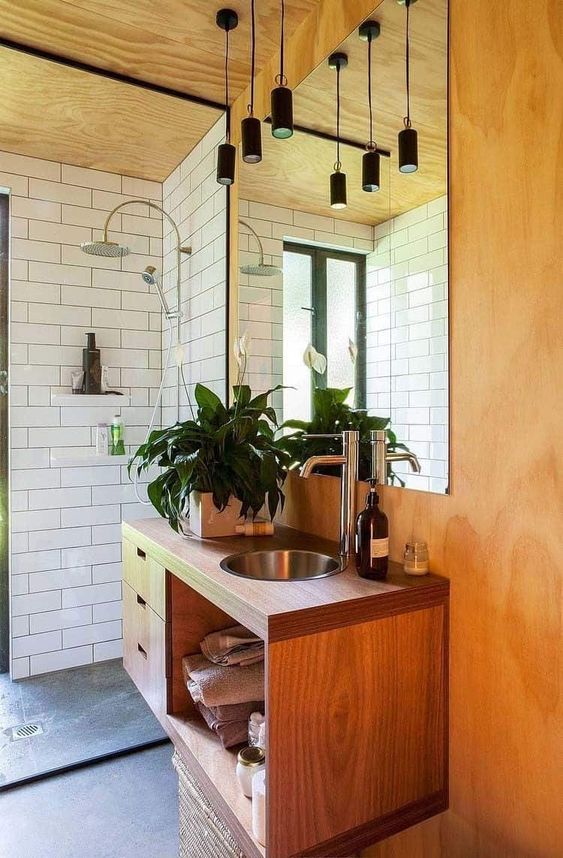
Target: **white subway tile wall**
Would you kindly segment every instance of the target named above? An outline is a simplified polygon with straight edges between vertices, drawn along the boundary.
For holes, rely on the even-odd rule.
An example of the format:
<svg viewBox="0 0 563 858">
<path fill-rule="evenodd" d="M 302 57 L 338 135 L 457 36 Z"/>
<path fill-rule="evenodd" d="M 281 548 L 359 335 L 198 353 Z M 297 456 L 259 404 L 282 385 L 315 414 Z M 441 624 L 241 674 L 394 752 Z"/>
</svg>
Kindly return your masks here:
<svg viewBox="0 0 563 858">
<path fill-rule="evenodd" d="M 390 414 L 392 426 L 398 437 L 420 458 L 421 474 L 413 474 L 407 463 L 397 463 L 393 468 L 409 488 L 444 493 L 448 485 L 448 339 L 447 198 L 443 196 L 375 227 L 374 250 L 367 258 L 366 292 L 368 305 L 367 360 L 367 406 L 382 414 Z"/>
<path fill-rule="evenodd" d="M 179 334 L 182 370 L 179 387 L 177 386 L 176 323 L 173 324 L 173 344 L 163 397 L 162 425 L 174 423 L 178 417 L 186 420 L 189 413 L 188 394 L 192 403 L 195 384 L 200 382 L 210 387 L 224 400 L 226 395 L 226 344 L 225 337 L 227 306 L 227 245 L 226 241 L 227 207 L 226 188 L 216 183 L 216 152 L 225 135 L 225 120 L 221 118 L 163 183 L 163 207 L 177 223 L 183 244 L 192 248 L 191 256 L 182 255 L 181 274 L 181 305 L 182 317 Z M 168 303 L 173 309 L 176 305 L 176 237 L 171 225 L 165 220 L 163 245 L 164 287 Z M 168 343 L 168 329 L 163 330 L 163 362 L 166 355 Z"/>
<path fill-rule="evenodd" d="M 444 493 L 448 485 L 447 262 L 447 200 L 444 196 L 375 227 L 244 200 L 239 200 L 239 216 L 257 232 L 263 244 L 266 263 L 283 266 L 283 240 L 291 240 L 366 253 L 366 291 L 367 313 L 366 353 L 366 404 L 373 413 L 391 417 L 391 423 L 398 436 L 420 457 L 422 474 L 413 474 L 407 464 L 398 463 L 395 468 L 408 487 Z M 282 383 L 283 293 L 282 277 L 260 277 L 241 274 L 239 292 L 239 334 L 247 330 L 252 337 L 252 354 L 248 361 L 247 380 L 254 390 L 261 391 Z M 241 225 L 239 237 L 240 265 L 256 264 L 260 255 L 254 237 Z M 281 416 L 281 397 L 276 395 L 273 403 Z"/>
<path fill-rule="evenodd" d="M 110 208 L 132 197 L 162 202 L 161 184 L 8 153 L 0 153 L 0 184 L 11 192 L 11 385 L 10 389 L 12 528 L 11 553 L 12 675 L 17 678 L 117 657 L 121 654 L 121 520 L 147 515 L 146 508 L 138 504 L 122 463 L 58 468 L 50 456 L 72 447 L 80 452 L 94 446 L 97 422 L 110 422 L 115 412 L 123 418 L 128 451 L 143 441 L 160 380 L 161 352 L 161 314 L 157 296 L 142 280 L 139 273 L 147 264 L 162 265 L 162 217 L 144 205 L 133 206 L 111 220 L 111 238 L 126 242 L 134 252 L 122 260 L 84 256 L 79 247 L 80 242 L 98 238 Z M 131 397 L 131 406 L 75 407 L 51 406 L 52 391 L 70 387 L 70 371 L 80 368 L 86 332 L 95 331 L 103 363 L 109 367 L 110 386 Z"/>
</svg>

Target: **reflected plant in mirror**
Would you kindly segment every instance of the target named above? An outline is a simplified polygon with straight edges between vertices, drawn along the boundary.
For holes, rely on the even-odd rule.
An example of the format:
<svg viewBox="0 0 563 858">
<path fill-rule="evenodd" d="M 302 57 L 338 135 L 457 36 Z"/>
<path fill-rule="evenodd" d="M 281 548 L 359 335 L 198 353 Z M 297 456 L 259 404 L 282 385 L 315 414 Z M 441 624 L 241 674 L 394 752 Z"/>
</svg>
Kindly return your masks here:
<svg viewBox="0 0 563 858">
<path fill-rule="evenodd" d="M 322 421 L 322 432 L 339 431 L 337 409 L 347 409 L 346 418 L 385 426 L 392 450 L 397 441 L 417 456 L 422 471 L 414 473 L 407 462 L 394 463 L 395 485 L 443 493 L 449 491 L 448 321 L 447 72 L 447 0 L 418 1 L 409 19 L 409 109 L 416 122 L 418 142 L 418 170 L 406 174 L 400 170 L 397 134 L 405 115 L 405 7 L 394 0 L 384 0 L 365 21 L 378 24 L 379 34 L 371 46 L 371 59 L 357 28 L 337 49 L 349 58 L 341 83 L 341 152 L 346 164 L 348 201 L 346 210 L 332 210 L 326 184 L 334 162 L 334 76 L 325 59 L 294 91 L 295 134 L 282 143 L 264 134 L 264 161 L 259 171 L 240 166 L 239 215 L 259 237 L 260 251 L 247 229 L 239 232 L 239 263 L 247 271 L 260 260 L 282 270 L 270 278 L 241 272 L 236 300 L 240 325 L 253 335 L 254 349 L 248 364 L 249 382 L 256 391 L 284 385 L 272 398 L 279 422 L 296 433 L 319 423 L 319 410 L 329 409 L 330 416 Z M 368 194 L 362 188 L 362 166 L 370 104 L 380 163 L 378 190 Z M 304 364 L 302 356 L 309 345 L 326 358 L 326 369 L 320 375 Z M 305 453 L 297 447 L 304 440 L 285 440 L 296 459 Z"/>
</svg>

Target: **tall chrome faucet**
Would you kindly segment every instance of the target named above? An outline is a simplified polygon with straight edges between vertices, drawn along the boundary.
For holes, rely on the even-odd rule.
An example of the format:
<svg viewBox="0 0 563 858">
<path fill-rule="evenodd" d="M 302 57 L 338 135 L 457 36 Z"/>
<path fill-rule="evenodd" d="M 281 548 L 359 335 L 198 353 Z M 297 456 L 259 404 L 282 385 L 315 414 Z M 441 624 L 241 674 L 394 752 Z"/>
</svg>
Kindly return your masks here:
<svg viewBox="0 0 563 858">
<path fill-rule="evenodd" d="M 355 500 L 356 482 L 358 478 L 359 454 L 359 432 L 346 430 L 341 433 L 335 434 L 304 435 L 305 439 L 334 438 L 342 438 L 343 455 L 315 455 L 307 459 L 301 468 L 300 473 L 301 477 L 308 478 L 318 466 L 338 465 L 342 467 L 340 514 L 340 545 L 339 552 L 340 556 L 341 570 L 345 569 L 349 562 L 354 543 L 355 515 Z"/>
<path fill-rule="evenodd" d="M 372 459 L 371 474 L 376 483 L 380 485 L 387 485 L 387 464 L 391 462 L 404 461 L 408 461 L 413 472 L 420 473 L 421 469 L 418 458 L 412 453 L 408 451 L 402 452 L 388 452 L 387 447 L 386 430 L 370 430 L 371 455 Z"/>
</svg>

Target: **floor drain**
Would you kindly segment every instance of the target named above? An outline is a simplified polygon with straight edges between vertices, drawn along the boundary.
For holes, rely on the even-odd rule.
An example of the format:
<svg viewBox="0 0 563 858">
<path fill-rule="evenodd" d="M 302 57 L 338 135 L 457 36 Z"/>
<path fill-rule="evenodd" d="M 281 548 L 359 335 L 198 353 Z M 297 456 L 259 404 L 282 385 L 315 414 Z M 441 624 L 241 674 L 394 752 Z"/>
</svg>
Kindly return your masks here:
<svg viewBox="0 0 563 858">
<path fill-rule="evenodd" d="M 11 728 L 11 734 L 12 742 L 21 739 L 29 738 L 43 734 L 43 728 L 41 723 L 35 722 L 21 725 Z"/>
</svg>

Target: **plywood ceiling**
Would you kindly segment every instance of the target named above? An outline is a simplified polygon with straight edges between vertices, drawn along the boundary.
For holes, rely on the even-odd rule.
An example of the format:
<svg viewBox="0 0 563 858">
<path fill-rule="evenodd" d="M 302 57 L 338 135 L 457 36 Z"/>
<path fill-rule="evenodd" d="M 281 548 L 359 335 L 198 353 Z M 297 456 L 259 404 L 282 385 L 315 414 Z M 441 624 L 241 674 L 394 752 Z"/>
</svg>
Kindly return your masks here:
<svg viewBox="0 0 563 858">
<path fill-rule="evenodd" d="M 224 5 L 219 0 L 215 3 L 199 0 L 0 0 L 0 32 L 3 37 L 107 69 L 223 103 L 224 99 L 223 66 L 224 35 L 215 24 L 216 11 Z M 239 26 L 231 35 L 231 57 L 232 99 L 236 98 L 247 86 L 249 73 L 249 0 L 229 0 L 228 6 L 239 13 Z M 279 0 L 257 0 L 257 69 L 261 68 L 277 48 L 279 36 Z M 286 0 L 286 32 L 289 37 L 304 17 L 318 5 L 319 0 Z"/>
<path fill-rule="evenodd" d="M 0 47 L 0 78 L 3 82 L 0 103 L 0 149 L 41 158 L 159 181 L 167 177 L 175 167 L 222 114 L 214 109 L 196 105 L 65 67 Z"/>
<path fill-rule="evenodd" d="M 373 16 L 381 24 L 381 36 L 373 43 L 373 94 L 376 140 L 379 146 L 391 151 L 390 163 L 382 158 L 382 190 L 374 195 L 363 192 L 360 184 L 362 151 L 343 146 L 341 157 L 344 171 L 348 177 L 348 207 L 340 212 L 330 209 L 328 197 L 329 178 L 335 159 L 335 144 L 296 133 L 289 141 L 275 141 L 264 126 L 264 160 L 257 166 L 242 165 L 240 171 L 240 198 L 299 208 L 313 213 L 333 216 L 364 223 L 378 223 L 445 193 L 447 178 L 447 0 L 422 0 L 411 8 L 411 118 L 419 133 L 419 171 L 410 175 L 399 174 L 397 162 L 397 138 L 405 111 L 404 29 L 405 9 L 394 0 L 385 0 Z M 368 140 L 367 75 L 367 44 L 359 40 L 356 30 L 339 48 L 348 54 L 349 65 L 341 74 L 341 129 L 344 137 L 360 142 Z M 295 120 L 298 124 L 331 134 L 335 132 L 335 74 L 324 61 L 295 91 Z"/>
<path fill-rule="evenodd" d="M 0 48 L 0 72 L 3 85 L 0 103 L 0 149 L 49 159 L 162 181 L 221 115 L 218 111 L 70 69 L 5 48 Z M 222 104 L 224 100 L 223 65 L 224 35 L 215 24 L 216 10 L 223 5 L 193 0 L 18 0 L 0 0 L 0 37 L 34 48 Z M 239 13 L 239 26 L 231 35 L 231 97 L 232 101 L 246 88 L 249 76 L 249 0 L 232 0 L 228 5 Z M 279 34 L 279 0 L 261 0 L 257 4 L 257 66 L 258 70 L 276 50 Z M 286 24 L 288 36 L 319 0 L 286 0 Z"/>
</svg>

